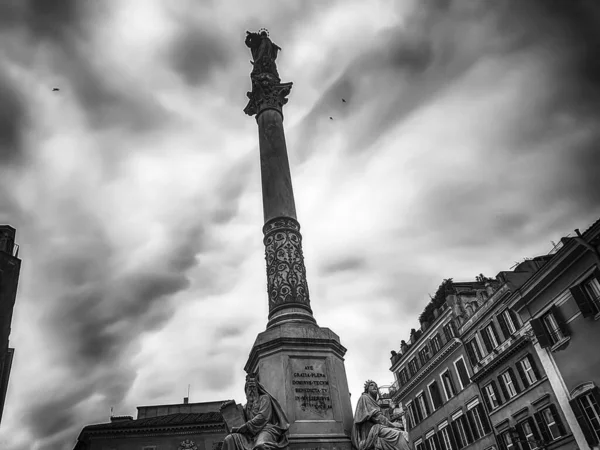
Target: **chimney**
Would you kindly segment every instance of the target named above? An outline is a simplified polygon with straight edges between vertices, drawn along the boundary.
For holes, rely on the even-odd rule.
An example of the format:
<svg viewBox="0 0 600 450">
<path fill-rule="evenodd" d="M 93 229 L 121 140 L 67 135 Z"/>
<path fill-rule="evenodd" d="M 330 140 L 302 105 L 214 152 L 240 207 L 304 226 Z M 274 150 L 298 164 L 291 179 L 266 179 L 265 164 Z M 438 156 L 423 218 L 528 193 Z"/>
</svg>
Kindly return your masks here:
<svg viewBox="0 0 600 450">
<path fill-rule="evenodd" d="M 111 416 L 110 418 L 111 422 L 122 422 L 134 420 L 132 416 Z"/>
<path fill-rule="evenodd" d="M 13 255 L 13 251 L 16 231 L 14 228 L 9 225 L 0 225 L 0 251 Z"/>
<path fill-rule="evenodd" d="M 183 399 L 183 403 L 186 404 L 190 403 L 189 402 L 189 397 L 184 397 Z"/>
</svg>

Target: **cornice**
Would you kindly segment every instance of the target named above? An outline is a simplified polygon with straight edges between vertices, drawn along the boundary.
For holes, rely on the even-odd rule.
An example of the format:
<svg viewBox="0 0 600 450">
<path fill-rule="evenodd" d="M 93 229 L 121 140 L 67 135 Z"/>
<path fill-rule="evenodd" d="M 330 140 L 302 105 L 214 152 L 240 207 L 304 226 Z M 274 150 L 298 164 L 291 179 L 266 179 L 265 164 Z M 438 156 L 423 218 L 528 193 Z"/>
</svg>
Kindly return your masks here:
<svg viewBox="0 0 600 450">
<path fill-rule="evenodd" d="M 211 423 L 209 424 L 193 424 L 156 426 L 133 428 L 115 428 L 83 430 L 83 434 L 87 435 L 91 437 L 102 435 L 117 435 L 134 434 L 138 435 L 142 434 L 151 435 L 158 435 L 166 433 L 185 434 L 191 434 L 197 432 L 203 432 L 226 431 L 224 423 Z"/>
<path fill-rule="evenodd" d="M 440 330 L 446 324 L 443 319 L 452 316 L 451 312 L 452 308 L 448 306 L 442 312 L 434 322 L 421 336 L 408 350 L 406 354 L 404 354 L 390 367 L 390 371 L 394 372 L 398 370 L 402 363 L 407 363 L 413 355 L 417 356 L 418 352 L 423 348 L 422 344 L 432 337 L 436 331 Z"/>
<path fill-rule="evenodd" d="M 463 344 L 462 343 L 459 338 L 453 338 L 453 340 L 448 342 L 427 364 L 424 369 L 423 368 L 414 376 L 410 379 L 408 383 L 398 390 L 398 392 L 391 399 L 396 402 L 408 392 L 421 380 L 432 371 L 435 366 L 444 359 L 458 347 Z"/>
</svg>

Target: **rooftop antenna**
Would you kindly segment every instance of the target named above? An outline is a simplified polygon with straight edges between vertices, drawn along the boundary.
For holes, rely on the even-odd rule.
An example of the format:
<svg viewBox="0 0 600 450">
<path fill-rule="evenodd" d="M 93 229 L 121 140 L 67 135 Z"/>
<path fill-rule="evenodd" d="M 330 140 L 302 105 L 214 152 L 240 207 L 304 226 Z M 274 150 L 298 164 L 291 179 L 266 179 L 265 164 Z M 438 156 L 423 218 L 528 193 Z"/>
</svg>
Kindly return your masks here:
<svg viewBox="0 0 600 450">
<path fill-rule="evenodd" d="M 112 419 L 113 415 L 113 408 L 111 405 L 110 412 L 110 416 Z"/>
</svg>

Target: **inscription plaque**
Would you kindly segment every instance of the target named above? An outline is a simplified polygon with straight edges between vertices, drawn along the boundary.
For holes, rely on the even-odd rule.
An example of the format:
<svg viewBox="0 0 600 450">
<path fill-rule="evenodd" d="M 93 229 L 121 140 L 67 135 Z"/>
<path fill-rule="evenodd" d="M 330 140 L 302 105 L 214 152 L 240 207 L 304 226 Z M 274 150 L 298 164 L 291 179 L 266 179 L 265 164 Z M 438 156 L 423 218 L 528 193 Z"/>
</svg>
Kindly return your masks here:
<svg viewBox="0 0 600 450">
<path fill-rule="evenodd" d="M 291 364 L 291 389 L 295 405 L 295 410 L 296 420 L 327 420 L 333 419 L 333 414 L 329 380 L 325 359 L 312 359 L 290 358 Z"/>
</svg>

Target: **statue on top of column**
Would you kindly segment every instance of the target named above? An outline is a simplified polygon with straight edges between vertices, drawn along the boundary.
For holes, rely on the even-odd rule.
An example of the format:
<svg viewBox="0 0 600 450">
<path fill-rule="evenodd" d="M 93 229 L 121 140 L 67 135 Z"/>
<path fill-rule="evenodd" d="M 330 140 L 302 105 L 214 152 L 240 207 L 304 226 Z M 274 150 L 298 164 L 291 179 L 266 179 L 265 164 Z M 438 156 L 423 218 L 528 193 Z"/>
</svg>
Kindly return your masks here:
<svg viewBox="0 0 600 450">
<path fill-rule="evenodd" d="M 250 48 L 253 59 L 250 63 L 254 66 L 250 77 L 254 77 L 260 74 L 269 74 L 274 75 L 279 82 L 279 77 L 275 62 L 278 51 L 282 49 L 272 42 L 269 37 L 267 30 L 261 29 L 258 33 L 246 31 L 247 35 L 245 41 L 246 46 Z"/>
<path fill-rule="evenodd" d="M 266 109 L 274 109 L 282 113 L 282 106 L 288 102 L 286 97 L 289 93 L 291 89 L 292 83 L 281 83 L 275 62 L 277 55 L 281 48 L 271 41 L 266 29 L 262 29 L 257 32 L 252 32 L 246 31 L 246 37 L 245 42 L 246 46 L 250 48 L 253 60 L 251 62 L 253 69 L 250 75 L 252 83 L 252 91 L 247 93 L 249 101 L 243 112 L 249 115 L 257 115 L 262 111 Z"/>
</svg>

